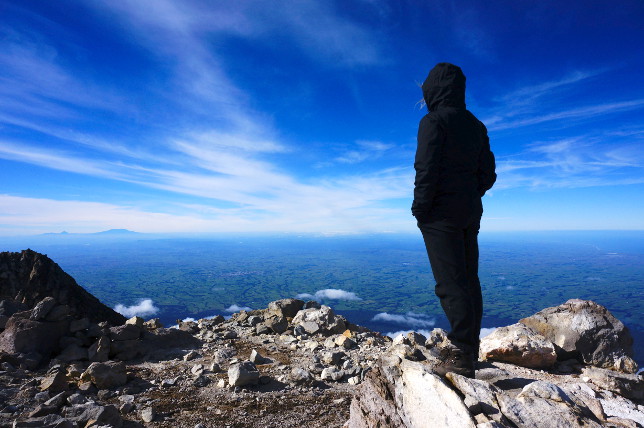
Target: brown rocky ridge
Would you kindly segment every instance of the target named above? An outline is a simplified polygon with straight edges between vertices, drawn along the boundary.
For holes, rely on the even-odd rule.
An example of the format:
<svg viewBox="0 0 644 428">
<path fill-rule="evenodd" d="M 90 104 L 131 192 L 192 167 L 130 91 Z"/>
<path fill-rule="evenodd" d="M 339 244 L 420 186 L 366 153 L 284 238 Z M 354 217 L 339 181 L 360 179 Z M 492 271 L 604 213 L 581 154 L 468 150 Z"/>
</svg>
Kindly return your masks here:
<svg viewBox="0 0 644 428">
<path fill-rule="evenodd" d="M 0 427 L 374 427 L 644 427 L 644 382 L 632 357 L 632 339 L 625 326 L 605 308 L 591 301 L 571 300 L 555 308 L 548 308 L 483 339 L 475 380 L 449 373 L 444 379 L 432 372 L 438 349 L 449 344 L 444 331 L 436 328 L 427 338 L 415 332 L 392 339 L 351 323 L 326 306 L 291 298 L 272 302 L 265 309 L 236 313 L 229 319 L 219 317 L 179 323 L 177 328 L 163 328 L 157 320 L 99 318 L 76 306 L 78 301 L 102 305 L 45 256 L 29 251 L 18 253 L 0 253 L 0 319 L 5 320 L 0 326 Z M 103 305 L 100 313 L 112 311 Z"/>
</svg>

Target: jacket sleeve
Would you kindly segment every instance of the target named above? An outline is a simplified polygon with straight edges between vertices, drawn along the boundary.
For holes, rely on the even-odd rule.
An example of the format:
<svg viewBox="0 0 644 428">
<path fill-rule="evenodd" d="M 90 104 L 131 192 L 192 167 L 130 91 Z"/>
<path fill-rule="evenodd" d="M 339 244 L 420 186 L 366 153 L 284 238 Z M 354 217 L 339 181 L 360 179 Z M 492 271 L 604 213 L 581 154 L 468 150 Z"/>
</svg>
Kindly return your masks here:
<svg viewBox="0 0 644 428">
<path fill-rule="evenodd" d="M 415 157 L 414 167 L 416 172 L 415 177 L 414 198 L 411 209 L 414 216 L 419 220 L 428 214 L 431 208 L 438 184 L 440 169 L 440 161 L 442 154 L 442 147 L 444 138 L 444 134 L 437 120 L 430 117 L 430 115 L 426 115 L 421 120 L 418 131 L 417 142 L 417 149 Z"/>
<path fill-rule="evenodd" d="M 495 158 L 490 148 L 489 139 L 486 128 L 481 122 L 481 126 L 483 135 L 483 147 L 479 154 L 477 178 L 478 180 L 478 191 L 481 197 L 492 187 L 496 180 L 497 176 L 495 172 Z"/>
</svg>

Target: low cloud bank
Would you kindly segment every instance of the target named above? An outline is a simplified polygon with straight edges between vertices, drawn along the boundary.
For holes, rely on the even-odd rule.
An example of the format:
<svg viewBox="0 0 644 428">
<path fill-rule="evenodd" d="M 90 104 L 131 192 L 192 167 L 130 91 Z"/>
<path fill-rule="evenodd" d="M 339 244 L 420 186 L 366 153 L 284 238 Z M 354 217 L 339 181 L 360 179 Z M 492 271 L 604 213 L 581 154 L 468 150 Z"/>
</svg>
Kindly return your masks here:
<svg viewBox="0 0 644 428">
<path fill-rule="evenodd" d="M 127 318 L 130 318 L 136 316 L 143 317 L 143 318 L 152 316 L 159 312 L 159 308 L 155 306 L 152 299 L 143 299 L 138 302 L 140 303 L 130 306 L 126 306 L 120 303 L 115 306 L 114 310 Z"/>
<path fill-rule="evenodd" d="M 425 328 L 432 327 L 436 324 L 436 320 L 434 318 L 430 318 L 428 315 L 411 312 L 407 312 L 405 315 L 395 314 L 390 314 L 386 312 L 376 314 L 371 321 L 376 321 L 393 323 L 415 327 Z"/>
<path fill-rule="evenodd" d="M 302 293 L 297 295 L 296 298 L 301 299 L 309 299 L 318 301 L 325 300 L 340 300 L 357 301 L 362 299 L 357 296 L 354 292 L 350 292 L 340 289 L 323 289 L 314 293 L 316 294 Z"/>
<path fill-rule="evenodd" d="M 241 311 L 249 311 L 253 310 L 249 307 L 245 306 L 240 306 L 236 304 L 233 304 L 224 310 L 226 311 L 224 312 L 233 313 Z"/>
</svg>

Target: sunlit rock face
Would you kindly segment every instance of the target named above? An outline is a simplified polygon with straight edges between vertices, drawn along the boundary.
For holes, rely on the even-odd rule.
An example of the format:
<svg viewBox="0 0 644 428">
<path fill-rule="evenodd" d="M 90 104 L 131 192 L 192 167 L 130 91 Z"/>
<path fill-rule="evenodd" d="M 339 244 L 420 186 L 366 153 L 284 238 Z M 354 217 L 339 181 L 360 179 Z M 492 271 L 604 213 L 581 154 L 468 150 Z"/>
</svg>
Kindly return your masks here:
<svg viewBox="0 0 644 428">
<path fill-rule="evenodd" d="M 538 332 L 558 347 L 560 359 L 577 358 L 586 364 L 621 371 L 627 373 L 636 373 L 638 364 L 633 360 L 633 339 L 629 331 L 624 324 L 612 315 L 608 309 L 592 301 L 572 299 L 559 306 L 547 308 L 530 317 L 524 318 L 519 322 Z"/>
</svg>

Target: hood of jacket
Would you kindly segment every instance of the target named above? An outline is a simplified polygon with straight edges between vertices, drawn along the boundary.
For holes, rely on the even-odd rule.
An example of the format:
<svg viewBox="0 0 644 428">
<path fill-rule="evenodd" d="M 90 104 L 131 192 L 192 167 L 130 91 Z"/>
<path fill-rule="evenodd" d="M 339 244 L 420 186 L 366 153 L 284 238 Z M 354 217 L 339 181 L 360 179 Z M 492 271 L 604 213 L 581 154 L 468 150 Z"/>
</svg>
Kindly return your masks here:
<svg viewBox="0 0 644 428">
<path fill-rule="evenodd" d="M 439 63 L 431 70 L 422 87 L 424 99 L 430 112 L 440 107 L 458 107 L 465 108 L 465 77 L 460 67 L 449 63 Z"/>
</svg>

